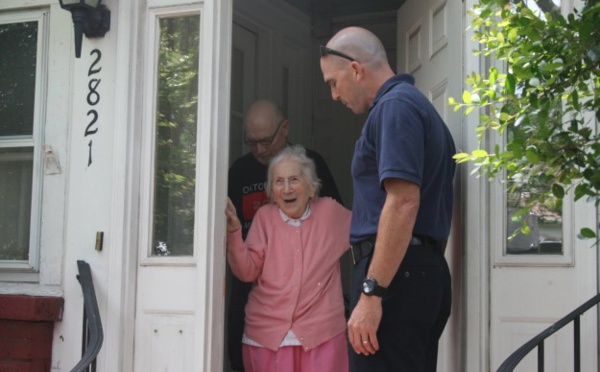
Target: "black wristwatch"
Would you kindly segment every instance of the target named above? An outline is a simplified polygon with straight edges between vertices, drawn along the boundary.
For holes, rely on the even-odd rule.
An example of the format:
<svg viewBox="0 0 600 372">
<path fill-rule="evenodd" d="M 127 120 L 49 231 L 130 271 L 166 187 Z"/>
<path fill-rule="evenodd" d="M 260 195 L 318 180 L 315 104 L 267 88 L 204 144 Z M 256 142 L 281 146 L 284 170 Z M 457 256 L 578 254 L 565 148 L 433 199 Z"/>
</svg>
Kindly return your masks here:
<svg viewBox="0 0 600 372">
<path fill-rule="evenodd" d="M 379 284 L 376 279 L 375 279 L 371 277 L 368 277 L 363 280 L 362 285 L 362 293 L 363 293 L 368 296 L 374 296 L 383 297 L 387 289 L 387 288 L 380 285 Z"/>
</svg>

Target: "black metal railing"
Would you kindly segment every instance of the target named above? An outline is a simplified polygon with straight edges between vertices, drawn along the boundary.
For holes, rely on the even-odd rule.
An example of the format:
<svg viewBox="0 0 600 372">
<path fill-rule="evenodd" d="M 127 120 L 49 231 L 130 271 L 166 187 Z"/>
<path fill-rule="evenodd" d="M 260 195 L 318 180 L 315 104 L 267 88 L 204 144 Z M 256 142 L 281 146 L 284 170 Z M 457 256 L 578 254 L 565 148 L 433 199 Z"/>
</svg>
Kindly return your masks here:
<svg viewBox="0 0 600 372">
<path fill-rule="evenodd" d="M 82 345 L 82 358 L 70 372 L 96 372 L 96 358 L 102 346 L 103 340 L 103 332 L 99 310 L 89 264 L 79 259 L 77 262 L 79 274 L 77 278 L 82 288 L 84 301 Z"/>
<path fill-rule="evenodd" d="M 580 325 L 580 318 L 582 314 L 600 302 L 600 293 L 599 293 L 579 307 L 533 338 L 514 352 L 502 363 L 496 372 L 511 372 L 536 346 L 538 350 L 537 360 L 538 366 L 538 372 L 544 372 L 544 340 L 571 322 L 573 322 L 574 328 L 574 343 L 573 347 L 574 353 L 574 372 L 581 372 L 581 354 Z"/>
</svg>

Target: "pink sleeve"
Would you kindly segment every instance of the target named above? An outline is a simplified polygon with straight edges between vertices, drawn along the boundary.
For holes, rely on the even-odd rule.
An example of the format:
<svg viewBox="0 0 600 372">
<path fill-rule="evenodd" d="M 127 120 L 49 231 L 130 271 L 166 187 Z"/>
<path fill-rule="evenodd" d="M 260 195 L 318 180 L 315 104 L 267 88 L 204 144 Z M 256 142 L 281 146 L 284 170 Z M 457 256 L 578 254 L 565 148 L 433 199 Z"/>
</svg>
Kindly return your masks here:
<svg viewBox="0 0 600 372">
<path fill-rule="evenodd" d="M 347 209 L 343 206 L 336 202 L 336 204 L 339 210 L 338 213 L 339 214 L 340 228 L 339 228 L 341 236 L 340 235 L 340 240 L 344 242 L 343 250 L 342 253 L 349 249 L 350 245 L 349 240 L 350 234 L 350 230 L 351 218 L 352 214 L 350 210 Z"/>
<path fill-rule="evenodd" d="M 266 233 L 263 228 L 264 224 L 260 223 L 261 218 L 259 216 L 263 214 L 257 212 L 246 239 L 246 243 L 242 240 L 241 229 L 235 232 L 227 234 L 227 258 L 233 273 L 240 280 L 246 282 L 254 282 L 261 274 L 264 261 L 265 247 L 263 243 L 267 239 L 261 239 Z"/>
<path fill-rule="evenodd" d="M 331 213 L 329 217 L 333 226 L 332 232 L 336 233 L 336 239 L 339 243 L 338 247 L 340 256 L 344 254 L 349 248 L 350 220 L 351 222 L 351 211 L 346 208 L 333 199 L 328 198 L 329 200 Z"/>
</svg>

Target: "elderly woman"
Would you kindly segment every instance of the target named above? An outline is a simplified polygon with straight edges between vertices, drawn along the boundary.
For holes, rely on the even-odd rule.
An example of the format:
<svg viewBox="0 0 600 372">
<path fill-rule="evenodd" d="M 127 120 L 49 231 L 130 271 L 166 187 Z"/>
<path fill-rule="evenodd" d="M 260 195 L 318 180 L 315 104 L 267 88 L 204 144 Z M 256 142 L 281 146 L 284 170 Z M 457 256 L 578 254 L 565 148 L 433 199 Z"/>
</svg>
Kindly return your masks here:
<svg viewBox="0 0 600 372">
<path fill-rule="evenodd" d="M 254 282 L 247 305 L 243 341 L 243 361 L 246 372 L 311 372 L 316 371 L 347 372 L 348 364 L 345 331 L 346 327 L 344 314 L 339 259 L 349 246 L 348 238 L 351 213 L 331 198 L 317 198 L 320 186 L 313 161 L 307 157 L 301 146 L 291 146 L 281 151 L 271 162 L 268 169 L 267 192 L 271 202 L 257 211 L 245 243 L 241 236 L 241 226 L 232 203 L 228 201 L 226 213 L 227 219 L 228 260 L 233 272 L 241 281 Z"/>
</svg>

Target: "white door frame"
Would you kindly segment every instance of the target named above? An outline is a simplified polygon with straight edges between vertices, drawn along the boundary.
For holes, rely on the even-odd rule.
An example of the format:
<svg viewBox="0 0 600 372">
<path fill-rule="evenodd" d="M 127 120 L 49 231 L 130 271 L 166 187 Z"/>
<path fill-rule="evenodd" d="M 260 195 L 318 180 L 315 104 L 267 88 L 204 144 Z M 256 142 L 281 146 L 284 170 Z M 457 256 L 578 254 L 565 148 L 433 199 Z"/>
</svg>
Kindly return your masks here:
<svg viewBox="0 0 600 372">
<path fill-rule="evenodd" d="M 208 213 L 199 213 L 196 219 L 196 235 L 195 240 L 197 256 L 196 299 L 195 307 L 198 311 L 194 325 L 196 351 L 193 364 L 200 370 L 217 371 L 223 368 L 223 341 L 225 257 L 225 217 L 228 147 L 229 137 L 229 91 L 231 51 L 232 0 L 206 0 L 195 2 L 202 6 L 201 41 L 201 51 L 199 74 L 203 80 L 198 93 L 199 153 L 200 151 L 196 188 L 209 196 L 196 202 L 199 209 Z M 137 73 L 140 60 L 138 47 L 145 37 L 142 33 L 146 6 L 152 7 L 156 0 L 133 0 L 128 2 L 116 1 L 110 6 L 119 31 L 117 59 L 118 59 L 115 119 L 120 117 L 114 150 L 115 193 L 111 207 L 112 213 L 111 233 L 107 238 L 110 246 L 115 248 L 108 261 L 107 316 L 105 320 L 105 340 L 99 363 L 105 371 L 133 371 L 134 329 L 138 247 L 139 176 L 140 172 L 139 143 L 143 94 L 136 89 L 140 84 L 141 75 Z M 161 2 L 175 5 L 181 1 L 167 0 Z"/>
<path fill-rule="evenodd" d="M 209 211 L 197 220 L 198 242 L 198 268 L 197 287 L 199 292 L 196 309 L 205 309 L 205 313 L 198 316 L 195 324 L 196 344 L 201 345 L 196 356 L 196 365 L 207 371 L 222 371 L 224 305 L 223 284 L 225 263 L 224 246 L 226 182 L 228 163 L 228 146 L 224 146 L 229 140 L 229 92 L 232 14 L 233 0 L 204 0 L 203 5 L 202 40 L 203 50 L 213 50 L 212 54 L 203 54 L 201 61 L 201 73 L 206 79 L 199 91 L 199 122 L 209 122 L 199 139 L 204 161 L 199 168 L 198 187 L 207 190 L 209 197 L 201 201 L 203 210 Z M 133 0 L 129 2 L 114 1 L 112 7 L 119 31 L 115 118 L 120 118 L 115 126 L 121 135 L 115 137 L 114 155 L 115 193 L 111 206 L 113 219 L 110 227 L 112 232 L 107 238 L 108 245 L 115 248 L 108 262 L 107 309 L 119 309 L 117 315 L 108 310 L 105 322 L 105 342 L 101 355 L 106 371 L 129 371 L 133 369 L 133 344 L 135 304 L 135 281 L 137 269 L 137 226 L 139 157 L 136 137 L 140 132 L 139 113 L 135 108 L 141 100 L 141 93 L 136 91 L 136 66 L 138 62 L 137 40 L 142 38 L 139 11 L 144 0 Z M 463 215 L 464 283 L 464 328 L 463 356 L 464 370 L 470 372 L 486 371 L 489 367 L 489 251 L 490 235 L 489 184 L 485 179 L 469 176 L 473 166 L 468 162 L 460 176 Z M 469 52 L 480 47 L 471 39 L 472 30 L 466 30 L 463 40 L 465 53 L 463 76 L 473 71 L 484 71 L 487 62 Z M 477 115 L 468 115 L 463 122 L 462 142 L 466 149 L 476 148 L 478 144 L 475 132 L 478 121 Z M 465 9 L 471 8 L 477 0 L 464 0 Z M 484 228 L 473 229 L 468 226 L 480 226 Z"/>
<path fill-rule="evenodd" d="M 112 232 L 107 238 L 107 245 L 115 248 L 108 261 L 107 309 L 119 309 L 116 315 L 109 310 L 105 322 L 105 342 L 100 356 L 106 371 L 133 371 L 135 296 L 137 269 L 137 218 L 139 186 L 139 146 L 137 141 L 140 131 L 140 103 L 143 95 L 134 88 L 140 84 L 136 73 L 140 60 L 137 46 L 142 38 L 143 18 L 139 13 L 146 1 L 132 0 L 128 2 L 114 1 L 111 7 L 117 22 L 115 29 L 119 30 L 115 118 L 119 118 L 115 126 L 121 135 L 115 135 L 114 157 L 115 193 L 111 207 L 113 219 L 110 228 Z M 225 257 L 222 253 L 224 238 L 224 211 L 226 192 L 227 146 L 213 146 L 228 143 L 229 119 L 229 86 L 232 15 L 233 0 L 206 0 L 202 25 L 202 45 L 211 46 L 212 55 L 203 55 L 201 64 L 202 74 L 212 81 L 202 85 L 199 95 L 199 120 L 221 124 L 210 126 L 211 130 L 201 135 L 201 147 L 209 152 L 198 178 L 199 187 L 205 187 L 211 196 L 202 202 L 209 212 L 198 223 L 201 246 L 212 248 L 198 250 L 198 264 L 205 274 L 197 277 L 200 294 L 196 308 L 207 310 L 203 317 L 198 317 L 195 331 L 198 345 L 203 345 L 195 359 L 208 371 L 222 370 L 224 306 L 222 283 L 224 277 Z M 489 232 L 485 229 L 469 229 L 475 225 L 488 226 L 488 184 L 485 180 L 469 176 L 471 164 L 468 169 L 461 173 L 462 197 L 465 201 L 463 208 L 465 261 L 464 266 L 464 298 L 465 340 L 463 346 L 465 371 L 474 372 L 485 371 L 489 365 L 488 339 L 489 301 L 487 290 L 489 286 L 489 253 L 485 248 L 489 242 Z M 467 51 L 478 48 L 478 44 L 471 40 L 472 30 L 463 33 L 465 55 L 463 76 L 470 71 L 483 70 L 484 62 Z M 463 144 L 468 148 L 475 148 L 478 144 L 474 129 L 479 121 L 473 114 L 464 118 Z M 471 8 L 477 0 L 465 0 L 465 8 Z"/>
<path fill-rule="evenodd" d="M 460 177 L 462 205 L 463 239 L 464 262 L 463 267 L 464 292 L 463 315 L 464 323 L 463 364 L 465 372 L 474 372 L 487 371 L 489 367 L 489 293 L 488 289 L 490 285 L 489 275 L 489 264 L 490 260 L 488 247 L 490 242 L 489 223 L 490 210 L 489 205 L 489 182 L 484 178 L 475 177 L 470 174 L 475 167 L 470 163 L 464 163 Z M 480 44 L 472 40 L 473 30 L 468 28 L 463 34 L 464 66 L 462 76 L 466 76 L 473 71 L 482 71 L 486 69 L 485 61 L 482 57 L 476 56 L 470 51 L 480 49 Z M 470 115 L 463 118 L 462 142 L 466 149 L 475 149 L 479 145 L 475 130 L 479 122 L 477 115 Z M 464 0 L 464 9 L 471 9 L 478 0 Z M 468 15 L 464 14 L 465 24 L 469 25 Z M 469 87 L 463 81 L 464 90 Z M 471 228 L 476 225 L 480 228 Z"/>
<path fill-rule="evenodd" d="M 196 310 L 206 310 L 204 316 L 196 316 L 196 345 L 201 347 L 196 355 L 195 366 L 203 366 L 203 371 L 218 371 L 223 369 L 224 321 L 225 241 L 226 228 L 224 212 L 227 198 L 227 178 L 229 143 L 230 92 L 233 0 L 211 0 L 205 2 L 201 39 L 202 50 L 213 52 L 201 55 L 200 74 L 204 80 L 199 89 L 199 123 L 207 122 L 211 125 L 200 125 L 206 132 L 201 132 L 199 146 L 207 160 L 200 163 L 198 169 L 197 190 L 204 189 L 208 191 L 208 198 L 199 202 L 200 210 L 209 212 L 205 214 L 200 213 L 197 219 L 195 244 L 206 249 L 197 249 L 198 265 L 197 289 L 201 293 L 197 297 Z"/>
</svg>

